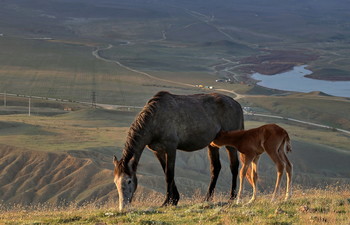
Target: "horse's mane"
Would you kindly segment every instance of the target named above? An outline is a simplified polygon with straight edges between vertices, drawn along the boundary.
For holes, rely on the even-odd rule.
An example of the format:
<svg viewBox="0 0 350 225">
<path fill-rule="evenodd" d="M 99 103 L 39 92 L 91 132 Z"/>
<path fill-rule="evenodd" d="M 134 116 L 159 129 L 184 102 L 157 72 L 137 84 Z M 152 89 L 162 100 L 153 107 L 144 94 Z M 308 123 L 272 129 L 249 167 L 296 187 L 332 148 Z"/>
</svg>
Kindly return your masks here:
<svg viewBox="0 0 350 225">
<path fill-rule="evenodd" d="M 156 111 L 159 104 L 158 104 L 164 95 L 168 94 L 170 93 L 166 92 L 162 91 L 163 92 L 159 92 L 148 101 L 136 118 L 129 129 L 124 149 L 122 158 L 124 162 L 123 164 L 126 166 L 130 160 L 131 160 L 135 153 L 134 151 L 135 147 L 139 142 L 141 138 L 145 133 L 145 132 L 149 132 L 149 123 L 152 119 Z"/>
</svg>

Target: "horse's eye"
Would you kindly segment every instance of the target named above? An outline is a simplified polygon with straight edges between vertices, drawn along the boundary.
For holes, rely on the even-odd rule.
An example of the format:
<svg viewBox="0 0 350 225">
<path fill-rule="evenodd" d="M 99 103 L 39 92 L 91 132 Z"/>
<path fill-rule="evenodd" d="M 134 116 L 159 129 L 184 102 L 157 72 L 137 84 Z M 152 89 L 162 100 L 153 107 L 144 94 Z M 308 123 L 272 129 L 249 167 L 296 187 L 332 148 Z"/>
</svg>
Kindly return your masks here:
<svg viewBox="0 0 350 225">
<path fill-rule="evenodd" d="M 127 182 L 127 184 L 131 184 L 131 180 L 130 178 Z"/>
</svg>

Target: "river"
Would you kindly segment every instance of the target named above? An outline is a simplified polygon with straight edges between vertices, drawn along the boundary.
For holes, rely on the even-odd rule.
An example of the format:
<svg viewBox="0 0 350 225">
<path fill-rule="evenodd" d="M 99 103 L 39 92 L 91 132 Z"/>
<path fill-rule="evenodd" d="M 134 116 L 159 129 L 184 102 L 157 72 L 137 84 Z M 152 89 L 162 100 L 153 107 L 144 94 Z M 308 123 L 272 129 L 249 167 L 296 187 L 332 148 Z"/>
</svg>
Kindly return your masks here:
<svg viewBox="0 0 350 225">
<path fill-rule="evenodd" d="M 256 80 L 258 80 L 258 85 L 269 88 L 288 91 L 305 92 L 320 91 L 333 96 L 350 97 L 350 81 L 327 81 L 308 78 L 303 76 L 313 73 L 311 71 L 304 68 L 308 65 L 304 65 L 300 66 L 296 66 L 290 71 L 277 74 L 273 75 L 263 75 L 259 73 L 254 73 L 251 77 Z"/>
</svg>

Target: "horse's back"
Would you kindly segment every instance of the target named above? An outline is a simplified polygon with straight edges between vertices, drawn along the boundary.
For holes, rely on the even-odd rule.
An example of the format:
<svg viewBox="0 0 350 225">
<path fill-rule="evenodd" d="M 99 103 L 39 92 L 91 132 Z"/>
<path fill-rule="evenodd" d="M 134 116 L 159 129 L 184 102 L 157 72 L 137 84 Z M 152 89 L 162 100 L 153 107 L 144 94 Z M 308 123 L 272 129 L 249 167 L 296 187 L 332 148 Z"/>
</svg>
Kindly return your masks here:
<svg viewBox="0 0 350 225">
<path fill-rule="evenodd" d="M 176 95 L 165 92 L 160 92 L 151 100 L 152 104 L 157 100 L 157 106 L 155 112 L 155 123 L 154 132 L 156 133 L 157 139 L 167 139 L 174 138 L 173 143 L 178 142 L 177 148 L 184 150 L 191 151 L 203 148 L 209 144 L 220 130 L 232 130 L 243 129 L 243 113 L 240 105 L 236 101 L 229 97 L 224 95 L 214 93 L 210 94 L 180 95 Z"/>
<path fill-rule="evenodd" d="M 164 99 L 164 104 L 163 111 L 171 111 L 170 114 L 174 118 L 180 116 L 184 121 L 188 121 L 190 124 L 194 122 L 206 123 L 216 124 L 214 125 L 220 126 L 220 129 L 225 130 L 230 130 L 243 129 L 243 111 L 240 104 L 232 98 L 228 96 L 221 94 L 215 93 L 205 94 L 183 95 L 176 95 L 168 93 L 163 91 L 156 94 Z"/>
</svg>

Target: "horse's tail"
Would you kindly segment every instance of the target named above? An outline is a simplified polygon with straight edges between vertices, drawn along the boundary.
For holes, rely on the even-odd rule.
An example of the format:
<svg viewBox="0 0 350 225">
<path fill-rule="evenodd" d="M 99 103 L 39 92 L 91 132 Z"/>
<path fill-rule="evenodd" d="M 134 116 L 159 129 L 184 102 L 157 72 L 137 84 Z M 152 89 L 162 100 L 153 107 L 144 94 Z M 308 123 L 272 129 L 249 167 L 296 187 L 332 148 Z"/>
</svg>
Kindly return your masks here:
<svg viewBox="0 0 350 225">
<path fill-rule="evenodd" d="M 287 132 L 286 135 L 286 136 L 284 140 L 286 148 L 286 151 L 287 153 L 292 151 L 291 143 L 290 138 Z"/>
</svg>

